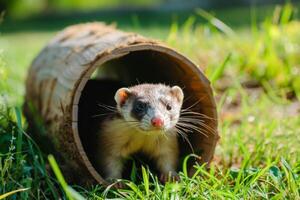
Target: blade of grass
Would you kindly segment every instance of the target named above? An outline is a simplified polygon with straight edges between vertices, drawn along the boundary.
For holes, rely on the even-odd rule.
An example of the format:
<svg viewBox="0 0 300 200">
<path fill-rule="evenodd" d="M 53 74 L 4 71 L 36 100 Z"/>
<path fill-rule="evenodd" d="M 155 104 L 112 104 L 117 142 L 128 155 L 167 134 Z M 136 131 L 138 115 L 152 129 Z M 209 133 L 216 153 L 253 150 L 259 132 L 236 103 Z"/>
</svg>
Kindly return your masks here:
<svg viewBox="0 0 300 200">
<path fill-rule="evenodd" d="M 256 36 L 257 36 L 258 30 L 257 23 L 256 8 L 255 4 L 254 4 L 250 7 L 251 23 L 251 30 L 253 35 Z"/>
<path fill-rule="evenodd" d="M 145 168 L 144 167 L 143 165 L 142 168 L 142 173 L 144 186 L 147 197 L 149 197 L 149 176 Z"/>
<path fill-rule="evenodd" d="M 198 8 L 195 12 L 200 16 L 207 20 L 208 21 L 214 26 L 222 32 L 226 34 L 228 36 L 234 36 L 236 35 L 234 31 L 227 25 L 223 22 L 208 12 L 202 9 Z"/>
<path fill-rule="evenodd" d="M 55 199 L 58 199 L 58 196 L 57 191 L 51 179 L 53 179 L 46 173 L 46 169 L 42 166 L 45 166 L 44 158 L 43 157 L 40 149 L 39 148 L 39 147 L 31 137 L 24 132 L 23 132 L 27 139 L 27 142 L 29 147 L 29 151 L 31 155 L 35 155 L 37 154 L 39 159 L 35 159 L 34 161 L 35 165 L 34 165 L 36 169 L 35 172 L 36 174 L 37 170 L 41 173 L 41 174 L 45 176 L 45 181 L 46 179 L 47 186 L 50 190 L 52 194 Z"/>
<path fill-rule="evenodd" d="M 132 182 L 129 182 L 125 184 L 134 191 L 136 195 L 138 195 L 140 199 L 144 200 L 145 199 L 140 189 Z"/>
<path fill-rule="evenodd" d="M 188 44 L 191 40 L 192 33 L 194 22 L 195 24 L 196 18 L 194 16 L 190 16 L 185 22 L 183 25 L 183 40 L 186 41 L 184 42 Z"/>
<path fill-rule="evenodd" d="M 74 200 L 79 200 L 86 199 L 78 193 L 78 192 L 73 189 L 69 189 L 71 188 L 66 182 L 53 155 L 49 155 L 48 158 L 50 164 L 55 175 L 62 187 L 66 194 L 67 198 L 71 200 L 76 199 Z"/>
<path fill-rule="evenodd" d="M 65 192 L 67 197 L 72 200 L 73 199 L 72 196 L 67 188 L 68 186 L 61 172 L 55 159 L 53 155 L 49 155 L 48 158 L 50 164 L 53 171 L 55 175 L 58 180 L 58 181 Z"/>
<path fill-rule="evenodd" d="M 19 189 L 5 193 L 5 194 L 0 195 L 0 200 L 5 198 L 16 193 L 28 190 L 31 188 L 22 188 L 20 189 Z"/>
<path fill-rule="evenodd" d="M 86 199 L 75 190 L 71 187 L 70 186 L 66 186 L 68 187 L 66 188 L 69 193 L 71 194 L 74 199 L 79 200 L 84 200 Z"/>
<path fill-rule="evenodd" d="M 21 155 L 22 147 L 23 140 L 22 136 L 23 138 L 22 127 L 22 117 L 21 112 L 19 107 L 15 107 L 15 114 L 17 122 L 18 129 L 17 144 L 16 150 L 17 154 L 17 163 L 19 163 L 21 159 L 22 153 Z"/>
<path fill-rule="evenodd" d="M 171 44 L 176 42 L 178 33 L 178 26 L 177 22 L 173 22 L 171 25 L 170 29 L 169 34 L 166 40 L 167 42 L 167 43 Z"/>
<path fill-rule="evenodd" d="M 188 176 L 188 165 L 187 167 L 188 163 L 188 160 L 193 157 L 195 158 L 199 158 L 200 157 L 194 154 L 189 154 L 191 155 L 186 156 L 183 161 L 183 173 L 187 178 Z"/>
<path fill-rule="evenodd" d="M 281 18 L 280 19 L 280 23 L 282 24 L 286 24 L 291 20 L 293 13 L 293 8 L 292 4 L 288 3 L 286 4 L 285 4 L 282 10 Z"/>
<path fill-rule="evenodd" d="M 298 187 L 296 182 L 297 180 L 297 176 L 293 171 L 291 167 L 286 160 L 282 157 L 281 158 L 281 164 L 287 179 L 288 186 L 292 192 L 293 194 L 293 198 L 294 196 L 296 200 L 297 199 L 300 197 L 299 194 L 299 187 Z"/>
<path fill-rule="evenodd" d="M 137 178 L 137 169 L 136 164 L 134 159 L 133 161 L 130 177 L 131 181 L 136 182 Z"/>
<path fill-rule="evenodd" d="M 219 65 L 214 71 L 210 77 L 209 75 L 209 78 L 212 84 L 213 84 L 224 74 L 225 68 L 228 62 L 230 61 L 231 57 L 232 54 L 230 52 L 226 57 L 222 63 L 222 64 Z"/>
</svg>

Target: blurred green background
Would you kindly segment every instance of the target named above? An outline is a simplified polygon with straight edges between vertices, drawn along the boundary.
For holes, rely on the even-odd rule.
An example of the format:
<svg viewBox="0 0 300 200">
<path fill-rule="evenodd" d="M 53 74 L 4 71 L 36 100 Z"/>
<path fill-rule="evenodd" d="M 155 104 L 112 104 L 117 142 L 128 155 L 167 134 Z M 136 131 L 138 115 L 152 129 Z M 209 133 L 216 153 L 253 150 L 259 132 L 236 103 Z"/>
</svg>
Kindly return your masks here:
<svg viewBox="0 0 300 200">
<path fill-rule="evenodd" d="M 188 10 L 197 7 L 201 7 L 205 9 L 216 8 L 232 7 L 239 6 L 262 5 L 275 4 L 281 4 L 286 3 L 292 1 L 272 0 L 257 1 L 253 0 L 231 0 L 227 1 L 219 0 L 185 0 L 187 1 L 179 0 L 2 0 L 0 3 L 0 9 L 7 11 L 9 15 L 15 18 L 19 18 L 26 17 L 37 14 L 47 14 L 55 12 L 60 12 L 87 11 L 103 9 L 113 9 L 117 8 L 120 9 L 145 8 L 149 8 L 161 10 L 171 10 L 175 11 L 182 10 Z"/>
<path fill-rule="evenodd" d="M 232 0 L 228 1 L 216 0 L 185 0 L 187 1 L 178 0 L 89 0 L 0 0 L 0 10 L 5 19 L 2 23 L 1 32 L 9 32 L 27 30 L 56 30 L 69 24 L 90 21 L 96 21 L 117 22 L 121 27 L 125 27 L 135 25 L 140 25 L 144 27 L 151 26 L 167 26 L 172 22 L 182 23 L 190 16 L 195 14 L 195 8 L 200 8 L 212 11 L 216 17 L 220 19 L 230 26 L 245 26 L 250 24 L 253 14 L 249 8 L 255 9 L 259 8 L 255 14 L 255 20 L 260 21 L 273 12 L 274 5 L 284 4 L 287 1 L 271 0 L 260 1 L 250 0 Z M 294 5 L 298 5 L 298 1 L 293 1 Z M 196 20 L 201 22 L 201 19 Z"/>
</svg>

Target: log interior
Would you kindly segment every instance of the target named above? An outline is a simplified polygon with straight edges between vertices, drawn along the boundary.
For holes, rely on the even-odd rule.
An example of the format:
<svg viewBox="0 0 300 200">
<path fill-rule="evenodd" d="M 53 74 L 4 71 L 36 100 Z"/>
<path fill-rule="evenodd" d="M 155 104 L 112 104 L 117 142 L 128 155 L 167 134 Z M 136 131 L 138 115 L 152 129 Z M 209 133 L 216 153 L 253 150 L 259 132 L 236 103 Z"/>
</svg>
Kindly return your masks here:
<svg viewBox="0 0 300 200">
<path fill-rule="evenodd" d="M 114 106 L 115 104 L 113 98 L 115 92 L 119 87 L 134 85 L 140 83 L 164 83 L 170 85 L 178 85 L 183 88 L 186 100 L 182 108 L 186 108 L 196 103 L 191 110 L 207 115 L 212 118 L 216 118 L 215 107 L 211 92 L 206 79 L 203 79 L 201 72 L 193 65 L 189 65 L 176 57 L 166 53 L 152 50 L 141 50 L 131 52 L 121 57 L 107 61 L 96 68 L 87 83 L 82 89 L 78 109 L 78 130 L 80 139 L 84 150 L 94 168 L 94 160 L 97 155 L 93 154 L 95 146 L 95 131 L 102 117 L 97 115 L 111 112 L 96 105 L 99 103 Z M 201 154 L 202 148 L 206 148 L 205 143 L 208 139 L 212 141 L 214 136 L 205 137 L 199 133 L 189 133 L 189 139 L 193 147 L 194 153 L 186 141 L 179 137 L 181 161 L 179 165 L 179 170 L 181 170 L 182 162 L 182 158 L 191 153 Z M 204 118 L 206 124 L 216 131 L 216 120 Z M 211 158 L 205 157 L 199 162 L 209 162 Z M 205 129 L 208 134 L 213 134 L 212 131 L 204 127 L 200 127 Z M 101 176 L 101 169 L 98 169 L 98 172 Z M 212 143 L 209 148 L 216 144 Z"/>
</svg>

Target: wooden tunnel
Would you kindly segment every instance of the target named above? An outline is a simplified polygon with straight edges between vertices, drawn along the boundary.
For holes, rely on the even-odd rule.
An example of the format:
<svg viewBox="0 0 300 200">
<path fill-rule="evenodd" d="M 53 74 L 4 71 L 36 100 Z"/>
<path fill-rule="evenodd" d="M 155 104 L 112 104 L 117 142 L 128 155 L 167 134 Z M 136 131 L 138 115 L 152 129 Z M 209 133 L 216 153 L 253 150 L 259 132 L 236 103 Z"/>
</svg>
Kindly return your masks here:
<svg viewBox="0 0 300 200">
<path fill-rule="evenodd" d="M 197 66 L 183 55 L 159 42 L 146 38 L 134 33 L 127 33 L 101 23 L 88 23 L 68 27 L 54 37 L 35 59 L 30 67 L 26 83 L 26 95 L 24 109 L 30 128 L 34 129 L 38 138 L 43 138 L 41 142 L 48 150 L 53 148 L 62 161 L 67 166 L 62 169 L 67 173 L 79 178 L 81 182 L 97 183 L 105 183 L 101 176 L 101 169 L 96 170 L 93 164 L 94 155 L 92 150 L 93 134 L 88 131 L 90 115 L 86 110 L 97 100 L 112 98 L 116 88 L 107 80 L 112 80 L 126 86 L 134 85 L 138 82 L 163 83 L 170 85 L 178 85 L 182 87 L 186 98 L 183 107 L 195 106 L 191 109 L 209 116 L 204 118 L 206 126 L 201 128 L 207 129 L 207 136 L 197 133 L 189 133 L 188 137 L 193 147 L 195 153 L 201 156 L 197 161 L 201 163 L 209 163 L 212 159 L 218 138 L 217 125 L 217 116 L 216 107 L 210 83 Z M 193 152 L 184 140 L 180 141 L 180 157 L 182 158 Z M 40 122 L 43 128 L 36 128 Z M 96 86 L 88 88 L 89 84 Z"/>
</svg>

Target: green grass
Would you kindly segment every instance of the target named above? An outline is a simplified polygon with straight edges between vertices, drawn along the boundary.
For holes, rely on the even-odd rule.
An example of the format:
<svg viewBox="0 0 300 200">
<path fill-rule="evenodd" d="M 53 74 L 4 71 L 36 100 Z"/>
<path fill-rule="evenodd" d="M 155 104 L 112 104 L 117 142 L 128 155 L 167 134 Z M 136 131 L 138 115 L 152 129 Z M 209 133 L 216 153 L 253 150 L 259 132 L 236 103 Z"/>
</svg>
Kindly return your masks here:
<svg viewBox="0 0 300 200">
<path fill-rule="evenodd" d="M 182 182 L 176 183 L 168 183 L 164 186 L 159 183 L 154 175 L 146 169 L 142 169 L 141 183 L 128 180 L 124 182 L 129 188 L 117 190 L 96 185 L 92 187 L 83 187 L 76 185 L 67 185 L 53 157 L 49 156 L 50 166 L 46 156 L 39 148 L 26 132 L 26 121 L 23 117 L 19 108 L 22 104 L 24 92 L 24 82 L 28 67 L 32 60 L 49 39 L 54 36 L 54 32 L 22 32 L 0 35 L 0 46 L 3 51 L 0 58 L 0 168 L 0 199 L 10 192 L 17 192 L 10 195 L 10 199 L 49 199 L 66 198 L 80 199 L 84 198 L 91 199 L 119 198 L 134 199 L 300 199 L 300 139 L 299 135 L 300 125 L 300 105 L 299 101 L 300 83 L 300 22 L 292 19 L 291 8 L 288 3 L 284 8 L 278 8 L 261 23 L 253 23 L 249 26 L 238 28 L 233 28 L 224 24 L 209 14 L 199 10 L 182 24 L 175 22 L 164 28 L 152 26 L 146 27 L 133 25 L 126 27 L 148 36 L 159 38 L 194 60 L 212 81 L 215 91 L 219 113 L 221 139 L 217 147 L 214 161 L 210 170 L 205 170 L 204 166 L 197 166 L 197 171 L 195 177 L 187 177 L 184 169 L 180 174 Z M 207 23 L 196 22 L 199 17 L 207 19 Z M 53 169 L 55 175 L 50 175 L 46 172 L 49 167 Z M 138 176 L 133 169 L 132 178 Z"/>
</svg>

